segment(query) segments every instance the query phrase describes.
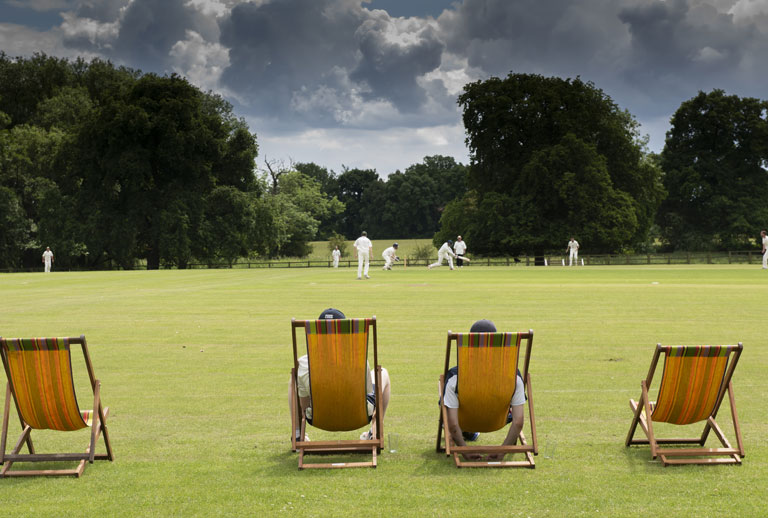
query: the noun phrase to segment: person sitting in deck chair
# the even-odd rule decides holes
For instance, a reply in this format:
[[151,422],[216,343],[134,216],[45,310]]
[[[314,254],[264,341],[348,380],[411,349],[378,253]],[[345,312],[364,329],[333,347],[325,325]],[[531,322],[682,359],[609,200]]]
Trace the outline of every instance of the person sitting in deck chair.
[[[479,434],[471,431],[463,431],[459,425],[458,410],[461,401],[457,387],[458,375],[458,366],[449,369],[444,391],[444,400],[447,411],[447,429],[457,446],[466,446],[466,440],[473,441],[477,440]],[[516,444],[524,423],[524,405],[526,400],[523,380],[519,370],[516,377],[516,387],[510,403],[507,420],[510,425],[508,432],[502,444],[504,446]],[[479,320],[470,327],[470,333],[493,333],[497,332],[495,325],[491,320]],[[478,454],[469,454],[464,456],[468,460],[479,460],[483,457]],[[501,460],[504,454],[489,455],[488,461]]]
[[[308,355],[303,355],[298,359],[297,382],[297,390],[302,414],[306,416],[308,424],[312,424],[312,410],[310,388]],[[382,396],[381,407],[381,419],[383,420],[390,398],[390,378],[387,370],[382,367],[381,372],[381,392]],[[368,366],[369,377],[366,389],[368,403],[367,408],[369,417],[373,414],[375,399],[374,373]],[[338,309],[329,308],[320,313],[319,319],[346,319],[345,315]],[[371,430],[361,433],[360,440],[369,440],[373,437]],[[289,390],[289,407],[292,414],[294,407],[294,400]],[[296,440],[301,440],[301,433],[299,428],[294,431]],[[309,441],[309,437],[304,436],[304,441]]]

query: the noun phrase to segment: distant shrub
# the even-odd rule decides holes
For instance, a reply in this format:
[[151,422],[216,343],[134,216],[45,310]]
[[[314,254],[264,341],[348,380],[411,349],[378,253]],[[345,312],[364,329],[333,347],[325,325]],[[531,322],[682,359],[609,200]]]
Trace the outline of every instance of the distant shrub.
[[348,255],[347,250],[347,242],[344,236],[335,232],[330,236],[328,244],[328,249],[332,252],[337,245],[341,253],[341,257],[345,257]]
[[410,259],[420,261],[428,261],[432,259],[435,254],[435,248],[430,244],[424,244],[416,247],[414,250]]

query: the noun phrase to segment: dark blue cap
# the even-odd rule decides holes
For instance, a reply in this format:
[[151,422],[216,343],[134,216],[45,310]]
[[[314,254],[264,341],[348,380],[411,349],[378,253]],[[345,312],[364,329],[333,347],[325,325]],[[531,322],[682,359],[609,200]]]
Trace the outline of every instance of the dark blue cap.
[[339,309],[329,308],[322,311],[318,319],[346,319],[345,315]]
[[496,332],[497,330],[494,323],[492,321],[485,319],[476,321],[471,327],[470,330],[471,333],[482,332]]

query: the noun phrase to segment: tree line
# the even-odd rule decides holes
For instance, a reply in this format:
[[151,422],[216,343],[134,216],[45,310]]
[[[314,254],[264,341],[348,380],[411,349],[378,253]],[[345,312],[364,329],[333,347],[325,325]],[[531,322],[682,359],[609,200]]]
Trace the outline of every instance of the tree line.
[[383,178],[373,169],[344,169],[338,173],[313,163],[257,165],[257,137],[223,97],[200,90],[178,75],[157,76],[99,60],[67,60],[38,54],[30,58],[11,58],[0,52],[0,268],[37,267],[45,245],[55,250],[57,265],[64,267],[185,267],[193,263],[231,263],[242,257],[304,256],[312,239],[355,239],[363,228],[378,239],[433,238],[436,244],[461,233],[476,253],[494,255],[558,251],[572,234],[594,252],[644,251],[652,247],[693,250],[749,247],[757,229],[768,226],[768,205],[761,198],[768,190],[768,103],[757,99],[729,96],[719,89],[684,102],[674,116],[662,154],[649,153],[634,118],[592,83],[520,73],[468,84],[459,99],[472,160],[466,166],[449,157],[433,156]]

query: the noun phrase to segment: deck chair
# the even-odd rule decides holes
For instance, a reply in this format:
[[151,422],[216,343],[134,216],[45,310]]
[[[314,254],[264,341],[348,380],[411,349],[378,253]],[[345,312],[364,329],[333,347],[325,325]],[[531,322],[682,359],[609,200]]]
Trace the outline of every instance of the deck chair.
[[[533,330],[523,333],[454,333],[448,331],[444,372],[439,381],[440,411],[436,450],[452,456],[457,467],[522,467],[535,468],[534,455],[538,455],[538,448],[533,397],[529,367],[533,336]],[[461,406],[458,410],[459,424],[463,430],[474,432],[493,432],[505,427],[510,403],[515,390],[520,349],[524,340],[526,345],[522,376],[524,381],[528,398],[528,420],[530,427],[532,444],[528,444],[522,430],[519,438],[520,444],[512,446],[456,446],[449,431],[445,431],[444,446],[442,437],[444,425],[447,421],[447,409],[444,404],[443,393],[450,363],[452,342],[456,344]],[[460,458],[462,453],[473,454],[523,454],[526,460],[512,461],[465,461]]]
[[[82,476],[86,461],[92,463],[96,460],[114,460],[106,423],[109,409],[102,406],[100,395],[100,381],[95,379],[85,337],[81,336],[73,338],[0,339],[0,354],[8,381],[3,416],[2,435],[0,439],[0,477],[37,476]],[[31,436],[32,430],[75,431],[91,427],[89,445],[84,453],[36,453]],[[93,410],[81,411],[77,401],[73,381],[70,349],[72,345],[80,345],[82,350],[93,393]],[[10,470],[15,462],[61,462],[80,461],[76,469],[37,470]],[[10,454],[6,454],[11,399],[13,400],[22,426],[22,432]],[[106,454],[95,454],[97,440],[103,435],[106,448]],[[20,453],[25,444],[30,453]]]
[[[742,351],[742,343],[737,345],[715,346],[667,346],[657,345],[647,377],[640,382],[642,391],[639,401],[629,400],[634,416],[624,445],[650,444],[652,459],[660,458],[663,465],[698,464],[740,464],[745,454],[733,395],[732,376]],[[690,438],[656,438],[654,424],[663,422],[678,425],[694,424],[705,421],[704,430],[700,437]],[[731,445],[716,422],[716,416],[727,391],[729,400],[737,447]],[[657,400],[650,401],[649,392],[658,360],[663,353],[665,359]],[[722,443],[722,448],[704,448],[710,429]],[[638,424],[646,435],[646,439],[634,439]],[[687,445],[699,445],[691,448],[678,447],[666,448],[659,445]]]
[[[292,426],[291,434],[293,450],[299,452],[298,469],[315,468],[377,467],[377,455],[383,446],[383,423],[381,417],[381,368],[378,362],[376,316],[370,319],[292,320],[292,330],[294,366],[291,372]],[[311,426],[331,432],[356,430],[370,424],[373,437],[369,440],[304,441],[307,418],[301,411],[297,387],[298,356],[297,343],[297,328],[305,331],[309,367],[310,391],[312,413]],[[304,456],[312,454],[340,454],[345,453],[362,453],[371,455],[371,462],[304,463]],[[367,380],[369,376],[368,357],[368,338],[372,331],[375,387],[375,399],[373,415],[369,417],[366,396]],[[300,428],[300,437],[296,439],[294,431]]]

